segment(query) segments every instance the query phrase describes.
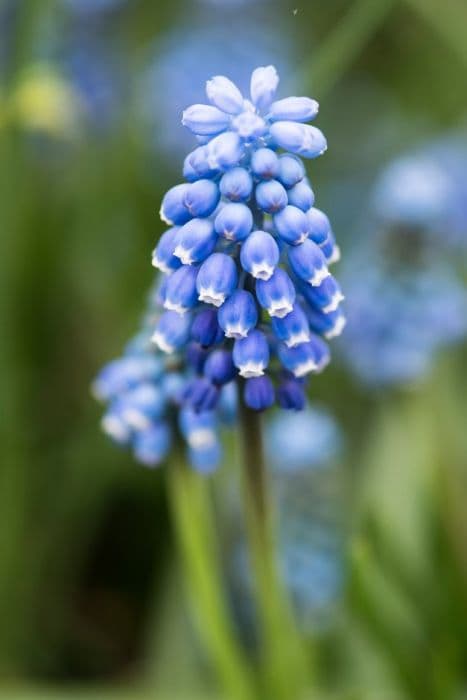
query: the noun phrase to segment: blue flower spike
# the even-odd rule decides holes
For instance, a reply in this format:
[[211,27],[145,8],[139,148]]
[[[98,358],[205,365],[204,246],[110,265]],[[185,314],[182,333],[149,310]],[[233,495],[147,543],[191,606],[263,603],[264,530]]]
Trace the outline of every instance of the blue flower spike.
[[182,122],[199,141],[182,165],[185,182],[173,186],[163,198],[160,215],[170,228],[161,236],[153,253],[152,264],[161,272],[152,291],[140,334],[126,348],[124,357],[108,366],[93,385],[96,395],[108,404],[102,426],[117,443],[131,445],[138,460],[150,467],[164,460],[178,431],[186,442],[188,459],[195,470],[209,474],[221,461],[220,423],[227,414],[230,424],[236,419],[236,401],[243,401],[251,410],[263,411],[277,403],[281,408],[297,411],[305,407],[308,374],[323,370],[331,358],[326,340],[340,334],[346,322],[340,304],[344,294],[327,267],[337,260],[339,252],[328,217],[314,206],[315,198],[302,158],[314,159],[326,150],[326,140],[319,129],[307,123],[318,115],[318,102],[307,97],[278,98],[279,75],[272,65],[253,70],[248,97],[226,76],[215,76],[206,83],[207,104],[190,105],[183,113]]

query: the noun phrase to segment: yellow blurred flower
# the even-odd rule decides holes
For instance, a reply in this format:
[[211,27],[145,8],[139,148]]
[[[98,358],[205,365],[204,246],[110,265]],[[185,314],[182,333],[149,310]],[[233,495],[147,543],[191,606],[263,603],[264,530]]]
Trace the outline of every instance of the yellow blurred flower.
[[69,138],[75,136],[79,128],[83,111],[82,105],[78,95],[71,85],[65,80],[53,66],[42,64],[37,64],[28,68],[19,80],[8,100],[3,103],[0,99],[0,127],[7,119],[28,130],[44,132],[50,135],[62,138]]

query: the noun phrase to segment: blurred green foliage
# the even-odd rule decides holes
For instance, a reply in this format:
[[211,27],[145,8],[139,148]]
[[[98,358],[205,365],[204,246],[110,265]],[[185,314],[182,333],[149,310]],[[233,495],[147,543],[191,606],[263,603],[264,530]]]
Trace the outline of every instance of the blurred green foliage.
[[[157,146],[144,140],[134,90],[148,48],[199,11],[196,0],[170,3],[132,0],[107,16],[100,31],[113,36],[127,67],[122,98],[113,122],[98,130],[81,115],[77,96],[57,63],[43,58],[38,36],[46,19],[51,38],[65,29],[61,2],[23,0],[17,21],[7,27],[12,48],[0,92],[0,395],[2,399],[0,430],[0,675],[6,684],[0,695],[8,699],[137,697],[135,690],[116,692],[114,686],[142,686],[141,698],[216,697],[211,672],[185,612],[168,510],[163,471],[153,473],[137,468],[99,433],[99,409],[89,395],[89,383],[101,364],[116,355],[134,329],[152,274],[148,255],[163,227],[156,216],[162,191],[175,181],[181,164],[162,157]],[[462,698],[467,686],[467,471],[465,350],[445,357],[421,389],[392,395],[367,395],[336,367],[312,383],[315,396],[332,407],[347,435],[347,499],[351,516],[348,590],[337,626],[314,640],[317,691],[312,697],[373,698]],[[467,99],[465,94],[467,9],[461,0],[336,0],[331,3],[259,2],[238,4],[237,13],[253,14],[260,32],[284,24],[297,53],[290,60],[302,93],[311,90],[322,102],[320,121],[330,143],[329,155],[315,169],[314,181],[341,237],[357,229],[364,213],[366,190],[378,168],[394,153],[442,130],[465,125]],[[24,683],[63,683],[58,690],[14,691]],[[98,689],[81,694],[72,683],[99,682]],[[211,14],[222,20],[222,0],[212,5]]]

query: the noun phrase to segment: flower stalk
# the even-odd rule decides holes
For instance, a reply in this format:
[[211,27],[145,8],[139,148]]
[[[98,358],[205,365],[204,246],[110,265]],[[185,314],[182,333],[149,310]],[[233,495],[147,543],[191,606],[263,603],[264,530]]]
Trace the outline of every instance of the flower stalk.
[[231,700],[252,700],[256,697],[252,677],[244,655],[236,640],[224,597],[215,537],[216,529],[213,522],[212,506],[209,480],[186,467],[182,459],[175,459],[170,466],[168,478],[168,490],[177,537],[188,584],[187,588],[198,623],[198,629],[214,665],[221,683]]
[[240,426],[243,455],[242,471],[247,533],[255,586],[255,595],[263,671],[264,690],[268,698],[280,700],[295,697],[299,698],[307,685],[308,668],[303,646],[294,622],[292,612],[279,575],[276,556],[272,504],[268,491],[267,467],[264,454],[261,415],[241,402],[240,411]]

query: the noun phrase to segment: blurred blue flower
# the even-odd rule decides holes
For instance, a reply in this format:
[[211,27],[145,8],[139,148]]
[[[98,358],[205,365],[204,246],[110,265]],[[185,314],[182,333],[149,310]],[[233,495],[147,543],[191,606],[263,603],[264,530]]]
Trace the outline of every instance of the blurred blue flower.
[[467,135],[453,134],[430,143],[414,152],[401,156],[390,163],[378,179],[371,198],[372,208],[378,223],[390,228],[418,229],[423,231],[425,246],[432,245],[434,255],[438,254],[439,246],[460,245],[467,249]]
[[105,129],[122,115],[124,80],[124,67],[118,51],[107,38],[91,31],[74,31],[67,37],[66,46],[62,48],[62,59],[63,72],[74,88],[81,101],[86,116],[90,125],[101,129]]
[[[295,611],[301,629],[306,633],[316,633],[330,627],[338,608],[345,576],[345,518],[343,506],[342,474],[339,463],[343,445],[343,440],[339,427],[329,412],[320,407],[313,407],[299,413],[276,412],[266,423],[266,447],[268,460],[272,473],[272,494],[275,502],[278,563],[283,581]],[[233,590],[233,600],[242,633],[249,637],[254,636],[255,618],[252,600],[253,582],[246,546],[238,533],[230,568]]]
[[467,138],[456,134],[433,142],[418,151],[399,157],[389,164],[378,179],[370,196],[371,210],[367,216],[366,229],[345,265],[342,273],[346,290],[348,323],[345,336],[340,343],[341,354],[345,362],[362,382],[370,386],[406,384],[423,379],[431,369],[438,351],[464,339],[467,334],[467,291],[458,267],[462,259],[462,250],[467,250]]
[[168,356],[159,351],[151,340],[153,326],[158,314],[159,281],[157,281],[149,296],[147,309],[140,332],[126,345],[123,355],[105,366],[93,382],[93,392],[96,398],[106,403],[107,407],[102,420],[102,428],[117,444],[130,445],[138,462],[150,467],[157,466],[163,462],[178,439],[183,438],[186,444],[188,462],[196,469],[203,472],[211,472],[218,465],[222,457],[219,431],[221,423],[230,423],[236,410],[236,397],[228,383],[231,378],[225,363],[213,354],[210,359],[211,376],[218,386],[214,391],[219,394],[219,410],[197,412],[189,407],[181,407],[181,398],[187,387],[196,377],[196,371],[182,353]]
[[303,630],[312,631],[328,626],[337,608],[342,589],[344,576],[344,527],[342,489],[342,474],[339,467],[339,459],[342,452],[343,440],[339,427],[329,412],[319,407],[313,407],[299,413],[276,413],[267,424],[266,449],[273,472],[273,481],[277,504],[277,527],[280,563],[283,578]]
[[275,413],[267,423],[265,446],[268,460],[274,470],[281,473],[297,471],[310,468],[318,468],[336,460],[342,450],[342,437],[339,429],[335,421],[330,414],[323,409],[315,408],[298,413]]
[[377,386],[409,383],[421,379],[429,372],[438,351],[463,339],[467,333],[467,294],[464,286],[447,264],[435,263],[423,269],[394,271],[375,264],[367,259],[360,267],[352,266],[344,275],[346,285],[348,322],[345,336],[340,343],[340,349],[344,360],[360,380],[369,385]]

